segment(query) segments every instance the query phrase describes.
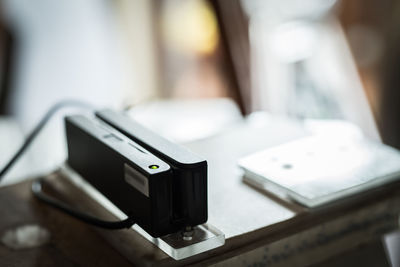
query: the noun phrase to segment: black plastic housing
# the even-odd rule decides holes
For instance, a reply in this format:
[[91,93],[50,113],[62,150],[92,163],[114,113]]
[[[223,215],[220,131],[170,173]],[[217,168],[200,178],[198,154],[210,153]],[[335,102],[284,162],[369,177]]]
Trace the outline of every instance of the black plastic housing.
[[173,143],[158,135],[123,114],[108,110],[96,111],[96,116],[148,150],[170,165],[173,171],[173,187],[172,191],[173,207],[173,223],[179,227],[199,225],[206,222],[208,217],[207,196],[207,161],[181,146]]
[[[177,226],[172,223],[173,214],[172,205],[172,171],[169,165],[144,148],[97,119],[91,119],[81,116],[70,116],[65,118],[68,152],[68,164],[93,186],[128,216],[133,216],[140,227],[154,237],[158,237],[178,231]],[[150,169],[150,165],[157,165],[158,169]]]

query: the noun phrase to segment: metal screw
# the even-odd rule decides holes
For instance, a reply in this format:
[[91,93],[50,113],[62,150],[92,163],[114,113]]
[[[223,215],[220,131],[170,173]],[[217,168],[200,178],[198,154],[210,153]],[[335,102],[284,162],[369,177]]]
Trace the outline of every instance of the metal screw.
[[183,236],[183,240],[188,241],[192,240],[194,232],[193,227],[190,226],[186,226],[182,234]]

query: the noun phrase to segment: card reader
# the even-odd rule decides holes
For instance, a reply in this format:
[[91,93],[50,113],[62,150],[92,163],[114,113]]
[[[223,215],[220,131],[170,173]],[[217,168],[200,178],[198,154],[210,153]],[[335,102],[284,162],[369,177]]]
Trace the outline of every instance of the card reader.
[[152,236],[157,237],[177,231],[177,227],[172,224],[172,171],[169,165],[138,144],[98,120],[77,115],[66,117],[65,121],[67,137],[68,155],[67,164],[78,173],[122,211],[129,216],[134,217],[136,223]]
[[129,216],[133,216],[139,226],[154,237],[158,237],[179,231],[185,228],[205,223],[207,219],[207,161],[180,146],[166,140],[124,115],[108,110],[96,112],[97,117],[69,116],[65,118],[68,152],[68,165],[72,168],[122,211]]
[[102,110],[96,112],[96,116],[148,150],[171,166],[173,173],[172,185],[173,213],[174,224],[178,225],[181,227],[198,225],[206,222],[208,217],[207,200],[207,161],[183,147],[172,142],[151,131],[124,114],[115,112],[111,110]]

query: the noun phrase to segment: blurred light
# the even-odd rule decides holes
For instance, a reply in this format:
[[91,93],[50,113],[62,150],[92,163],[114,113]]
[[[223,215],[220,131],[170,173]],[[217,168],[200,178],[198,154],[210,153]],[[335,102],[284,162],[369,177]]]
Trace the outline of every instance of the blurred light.
[[218,41],[218,35],[216,18],[210,6],[205,1],[199,0],[192,0],[188,1],[168,1],[163,18],[163,31],[166,41],[174,48],[178,50],[183,50],[191,53],[210,54],[215,51]]
[[241,2],[244,8],[245,12],[249,15],[251,19],[257,19],[267,21],[274,21],[272,20],[282,21],[296,19],[315,19],[323,16],[327,13],[333,8],[337,1],[338,0],[306,0],[308,1],[300,0],[242,0]]
[[315,48],[316,43],[316,31],[315,26],[305,22],[295,21],[285,23],[277,27],[277,29],[273,31],[272,36],[272,44],[271,42],[272,50],[279,56],[281,60],[289,63],[294,62],[305,59],[312,55]]

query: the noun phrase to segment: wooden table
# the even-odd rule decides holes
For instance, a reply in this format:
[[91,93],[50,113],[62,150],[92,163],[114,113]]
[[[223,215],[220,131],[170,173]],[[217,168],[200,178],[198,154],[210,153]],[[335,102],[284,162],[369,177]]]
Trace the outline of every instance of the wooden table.
[[[299,266],[321,262],[332,256],[368,242],[379,239],[382,234],[396,228],[400,206],[400,186],[396,184],[375,190],[365,195],[337,205],[314,211],[307,210],[293,203],[285,203],[271,196],[257,190],[242,182],[241,174],[236,165],[236,160],[240,157],[266,147],[288,141],[306,134],[298,125],[285,121],[272,118],[261,124],[244,123],[231,128],[225,133],[186,145],[208,159],[209,165],[209,223],[223,231],[226,236],[226,243],[223,247],[180,261],[175,261],[149,242],[132,230],[107,231],[88,226],[35,200],[29,191],[30,181],[0,189],[0,209],[4,217],[0,221],[0,234],[16,226],[26,224],[38,224],[49,230],[51,234],[50,242],[38,248],[15,251],[0,245],[0,257],[1,265],[20,266],[123,266],[131,264],[142,266],[165,265],[177,266],[189,264],[201,264],[227,266],[235,265],[266,264],[273,266]],[[56,172],[47,177],[47,190],[65,201],[106,219],[115,217]]]

